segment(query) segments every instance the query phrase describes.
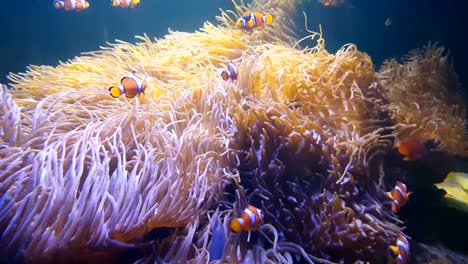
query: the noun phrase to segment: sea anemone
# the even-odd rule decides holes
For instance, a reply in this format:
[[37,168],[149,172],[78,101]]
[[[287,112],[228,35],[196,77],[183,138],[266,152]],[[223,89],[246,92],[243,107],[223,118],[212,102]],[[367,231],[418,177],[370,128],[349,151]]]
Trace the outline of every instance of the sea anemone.
[[462,91],[460,83],[451,63],[449,55],[444,48],[435,44],[430,44],[426,47],[411,51],[403,60],[401,64],[394,59],[385,61],[377,76],[383,88],[383,95],[389,101],[387,108],[391,115],[393,122],[399,125],[398,131],[404,136],[410,135],[419,139],[436,143],[438,148],[452,154],[468,156],[468,143],[466,131],[466,109],[465,96],[461,95]]
[[[140,262],[208,262],[212,253],[224,261],[292,262],[293,257],[321,263],[362,261],[381,262],[391,258],[388,248],[402,232],[401,221],[391,212],[391,201],[387,196],[383,156],[392,151],[394,138],[405,128],[412,128],[419,112],[409,118],[391,91],[406,85],[393,76],[391,70],[382,70],[377,76],[370,57],[349,43],[332,55],[325,48],[321,32],[309,32],[318,45],[312,48],[298,49],[301,41],[294,38],[290,16],[296,10],[293,0],[273,0],[263,4],[255,2],[250,7],[234,2],[234,11],[223,12],[218,26],[208,23],[195,33],[170,32],[162,39],[151,40],[146,36],[136,38],[141,42],[132,44],[121,41],[56,66],[30,66],[26,73],[10,74],[9,91],[5,87],[0,93],[0,194],[0,255],[22,261],[60,261],[73,253],[76,261],[111,260],[122,252],[137,250]],[[265,223],[248,243],[242,233],[236,235],[228,230],[228,222],[249,203],[265,211]],[[106,89],[134,70],[141,72],[149,83],[145,94],[135,98],[111,98]],[[279,22],[249,33],[234,28],[235,20],[247,9],[271,12]],[[441,139],[443,128],[439,123],[437,131],[423,138],[436,140],[445,151],[463,153],[453,142]],[[433,100],[453,129],[462,135],[464,130],[455,125],[457,119],[444,100]],[[224,82],[219,75],[230,60],[239,67],[239,80]],[[225,245],[210,246],[223,234],[227,240]],[[163,228],[170,228],[165,236],[161,235]],[[416,96],[407,99],[422,100]]]

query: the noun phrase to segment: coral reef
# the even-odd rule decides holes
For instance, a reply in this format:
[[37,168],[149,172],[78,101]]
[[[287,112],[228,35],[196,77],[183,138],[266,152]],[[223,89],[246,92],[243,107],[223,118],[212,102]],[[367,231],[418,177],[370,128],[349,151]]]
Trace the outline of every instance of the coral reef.
[[[0,96],[0,240],[0,255],[26,262],[57,261],[73,252],[78,261],[119,261],[112,256],[133,252],[139,262],[205,263],[216,256],[216,261],[238,262],[291,263],[296,259],[312,263],[351,262],[364,261],[383,264],[393,258],[388,248],[402,232],[402,223],[391,210],[391,200],[384,194],[393,184],[386,181],[383,159],[393,148],[394,139],[404,133],[416,134],[423,139],[436,141],[441,149],[453,154],[465,154],[464,107],[451,93],[457,82],[440,49],[432,46],[414,54],[403,66],[392,60],[377,74],[370,57],[352,44],[347,44],[333,55],[327,51],[321,34],[308,30],[317,44],[314,48],[298,49],[302,41],[295,38],[290,18],[295,10],[295,0],[272,0],[265,3],[254,2],[252,6],[234,2],[234,11],[221,12],[218,26],[207,23],[195,33],[170,32],[163,39],[151,40],[144,35],[136,45],[120,41],[56,66],[30,66],[27,72],[9,75],[11,90],[2,89]],[[252,204],[265,212],[265,223],[247,243],[245,234],[229,232],[229,220],[248,204]],[[133,70],[143,73],[148,83],[146,94],[132,99],[110,97],[106,89]],[[250,32],[235,29],[235,20],[248,9],[271,12],[278,23]],[[224,82],[219,74],[231,60],[239,68],[238,80]],[[170,228],[167,235],[161,235],[163,228]],[[421,118],[430,114],[431,120]]]
[[389,148],[391,144],[378,127],[388,122],[383,108],[370,58],[357,50],[354,45],[345,46],[335,55],[328,54],[320,45],[310,51],[300,51],[292,48],[266,45],[244,60],[244,68],[240,70],[238,84],[243,93],[249,95],[234,113],[237,129],[231,147],[240,153],[236,166],[239,170],[241,183],[245,188],[250,202],[265,211],[265,222],[273,225],[282,239],[301,246],[308,253],[323,259],[350,262],[361,260],[382,262],[388,255],[375,252],[385,252],[389,242],[401,232],[395,223],[399,222],[387,212],[380,210],[386,199],[377,185],[380,175],[367,173],[374,154]]

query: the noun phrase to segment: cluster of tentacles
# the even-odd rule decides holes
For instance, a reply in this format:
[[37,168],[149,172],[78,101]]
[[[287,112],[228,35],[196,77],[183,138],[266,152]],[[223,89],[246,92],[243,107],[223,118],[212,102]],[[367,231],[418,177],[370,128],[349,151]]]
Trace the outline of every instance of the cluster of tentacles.
[[[199,263],[208,261],[258,263],[290,263],[298,260],[318,263],[366,261],[379,264],[394,258],[389,248],[403,232],[403,224],[392,211],[390,198],[385,194],[398,177],[385,168],[384,158],[394,151],[394,140],[402,135],[415,135],[421,139],[435,142],[437,147],[452,154],[466,154],[465,111],[463,103],[450,94],[457,92],[458,83],[442,49],[432,46],[414,53],[401,64],[394,61],[387,62],[380,72],[376,72],[370,57],[349,43],[334,54],[327,52],[321,33],[309,32],[317,44],[314,48],[299,49],[302,40],[294,40],[290,18],[295,11],[295,0],[274,0],[249,6],[235,3],[235,10],[221,13],[218,27],[208,23],[196,33],[170,32],[165,38],[153,41],[144,36],[137,45],[121,42],[53,67],[47,66],[31,66],[26,73],[9,75],[9,88],[2,86],[0,95],[0,255],[13,261],[61,261],[73,255],[73,260],[117,262],[121,259],[143,262]],[[136,98],[112,98],[105,89],[133,70],[141,71],[148,83],[146,94]],[[229,221],[240,214],[248,203],[264,211],[264,222],[256,233],[234,233],[229,230]],[[235,21],[247,8],[271,12],[279,23],[251,32],[240,31],[234,27]],[[230,61],[239,68],[238,80],[225,82],[220,77],[220,73]]]

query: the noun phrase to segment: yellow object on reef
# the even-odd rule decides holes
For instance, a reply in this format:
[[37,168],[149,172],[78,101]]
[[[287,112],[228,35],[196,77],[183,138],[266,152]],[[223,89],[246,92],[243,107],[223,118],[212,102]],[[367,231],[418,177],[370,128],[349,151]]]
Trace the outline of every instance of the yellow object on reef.
[[450,172],[442,183],[435,184],[437,188],[442,189],[446,191],[445,198],[450,205],[457,208],[468,212],[468,174],[460,172]]

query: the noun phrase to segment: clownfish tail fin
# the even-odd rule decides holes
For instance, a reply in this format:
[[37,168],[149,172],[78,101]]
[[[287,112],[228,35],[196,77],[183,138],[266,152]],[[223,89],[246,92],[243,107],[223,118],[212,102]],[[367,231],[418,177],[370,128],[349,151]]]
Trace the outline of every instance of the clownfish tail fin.
[[122,95],[123,92],[122,91],[121,87],[115,86],[110,86],[108,89],[108,90],[110,94],[113,98],[117,98]]
[[271,14],[266,14],[265,18],[266,20],[266,24],[271,24],[273,21],[273,15]]

